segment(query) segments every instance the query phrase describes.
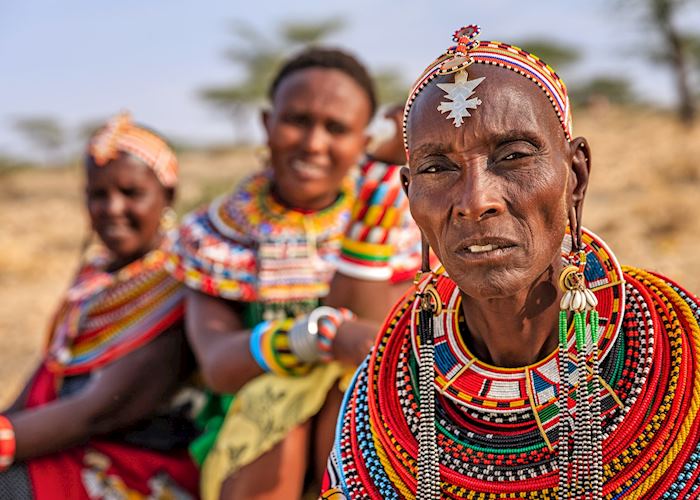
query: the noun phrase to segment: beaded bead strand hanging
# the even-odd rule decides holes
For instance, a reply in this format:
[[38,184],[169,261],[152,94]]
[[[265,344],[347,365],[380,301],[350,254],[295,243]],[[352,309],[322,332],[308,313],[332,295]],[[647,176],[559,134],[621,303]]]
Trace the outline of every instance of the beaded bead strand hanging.
[[417,482],[417,500],[436,500],[440,498],[440,482],[439,459],[435,418],[434,367],[435,358],[434,347],[434,321],[442,312],[442,302],[434,284],[434,277],[430,271],[429,256],[429,247],[426,239],[422,235],[422,261],[421,270],[416,277],[416,287],[424,274],[428,273],[431,277],[425,286],[418,291],[419,301],[419,354],[420,358],[419,369],[420,414],[418,439],[419,443]]
[[[569,264],[562,270],[558,284],[564,293],[560,303],[559,328],[559,375],[560,379],[559,398],[559,432],[558,455],[559,477],[559,498],[592,499],[602,498],[602,441],[598,343],[599,316],[595,308],[599,302],[587,285],[585,279],[586,253],[580,249],[571,253]],[[574,390],[575,410],[574,416],[569,409],[568,398],[572,388],[572,379],[569,369],[570,360],[568,343],[569,319],[570,314],[573,322],[575,352],[573,361],[576,373]],[[581,248],[580,243],[575,241],[576,236],[572,230],[572,245],[576,248]],[[573,433],[573,444],[570,438]]]

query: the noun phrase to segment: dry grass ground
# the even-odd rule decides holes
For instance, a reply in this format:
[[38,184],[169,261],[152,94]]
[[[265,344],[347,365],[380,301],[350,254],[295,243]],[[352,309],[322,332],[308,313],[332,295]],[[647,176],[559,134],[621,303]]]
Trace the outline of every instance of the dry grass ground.
[[[614,109],[602,109],[579,114],[575,126],[576,134],[586,136],[592,145],[593,175],[586,203],[584,224],[606,239],[623,263],[651,268],[675,278],[696,294],[700,290],[700,261],[696,250],[700,244],[700,218],[696,214],[700,190],[700,126],[685,131],[669,117],[657,114],[629,113]],[[13,171],[0,176],[0,336],[0,409],[12,398],[39,359],[46,333],[46,326],[77,264],[80,245],[87,232],[81,197],[82,184],[80,167],[62,169]],[[227,153],[188,153],[181,156],[183,186],[179,195],[179,212],[184,211],[227,189],[258,163],[251,152]]]

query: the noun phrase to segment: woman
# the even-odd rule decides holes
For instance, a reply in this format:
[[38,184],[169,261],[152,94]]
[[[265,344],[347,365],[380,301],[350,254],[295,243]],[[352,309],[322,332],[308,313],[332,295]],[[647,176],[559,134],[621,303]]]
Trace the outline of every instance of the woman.
[[196,498],[198,474],[186,451],[193,429],[186,417],[186,407],[169,405],[170,400],[194,366],[183,331],[184,289],[164,270],[166,227],[174,222],[172,205],[177,181],[177,160],[164,141],[155,134],[131,123],[129,116],[123,113],[113,119],[91,139],[86,158],[86,204],[91,223],[102,244],[87,254],[51,326],[47,354],[15,403],[0,417],[0,484],[2,499],[175,498]]
[[435,273],[425,273],[416,288],[394,307],[366,364],[359,369],[344,401],[321,498],[423,498],[697,498],[699,479],[700,398],[698,300],[669,279],[636,268],[621,268],[603,241],[580,226],[590,167],[590,149],[584,137],[573,138],[566,87],[553,70],[532,54],[500,42],[478,42],[478,27],[469,26],[454,33],[457,45],[438,58],[418,80],[405,108],[405,137],[410,166],[401,173],[413,216],[444,267]]
[[[184,220],[170,269],[189,287],[187,301],[187,333],[209,388],[225,396],[212,399],[205,415],[205,433],[192,450],[202,463],[202,497],[207,498],[300,498],[308,470],[310,481],[319,483],[332,439],[334,423],[341,397],[337,386],[346,365],[356,366],[366,356],[384,312],[406,287],[399,282],[412,278],[418,268],[419,235],[407,211],[407,202],[399,186],[398,167],[370,157],[355,171],[368,140],[365,129],[375,109],[375,98],[369,74],[354,58],[337,50],[309,49],[285,63],[270,88],[271,110],[262,113],[270,156],[268,168],[248,178],[228,194]],[[327,296],[336,267],[340,270],[324,308],[318,308],[321,299]],[[343,306],[349,309],[331,309],[328,305]]]

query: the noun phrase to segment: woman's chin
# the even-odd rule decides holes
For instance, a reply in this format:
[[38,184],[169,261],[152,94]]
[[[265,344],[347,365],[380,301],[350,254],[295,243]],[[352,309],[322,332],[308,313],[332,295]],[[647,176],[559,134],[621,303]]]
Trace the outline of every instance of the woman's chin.
[[137,246],[123,242],[107,241],[102,240],[105,246],[113,256],[116,262],[128,263],[140,258],[150,251],[150,249]]
[[493,270],[484,274],[474,275],[475,274],[450,276],[455,281],[462,292],[472,298],[484,300],[505,298],[514,296],[523,289],[524,285],[523,280],[511,271],[505,270]]
[[315,186],[300,184],[296,189],[292,188],[288,190],[280,196],[282,203],[290,208],[301,210],[317,211],[328,207],[335,201],[338,195],[338,190],[318,189],[314,189]]

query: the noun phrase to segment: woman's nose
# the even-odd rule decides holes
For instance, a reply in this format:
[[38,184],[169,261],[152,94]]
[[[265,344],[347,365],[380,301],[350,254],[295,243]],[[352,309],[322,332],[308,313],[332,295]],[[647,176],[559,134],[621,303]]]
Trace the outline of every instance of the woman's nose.
[[124,197],[117,193],[113,193],[106,197],[105,204],[104,208],[107,214],[111,216],[121,215],[124,211],[126,205]]
[[328,134],[321,125],[313,125],[307,129],[304,138],[304,148],[307,153],[316,154],[324,153],[327,149],[328,145]]
[[506,207],[496,180],[486,171],[485,167],[481,166],[466,169],[461,183],[456,188],[460,190],[455,208],[457,217],[465,218],[471,221],[480,222],[487,219],[501,214],[505,212]]

